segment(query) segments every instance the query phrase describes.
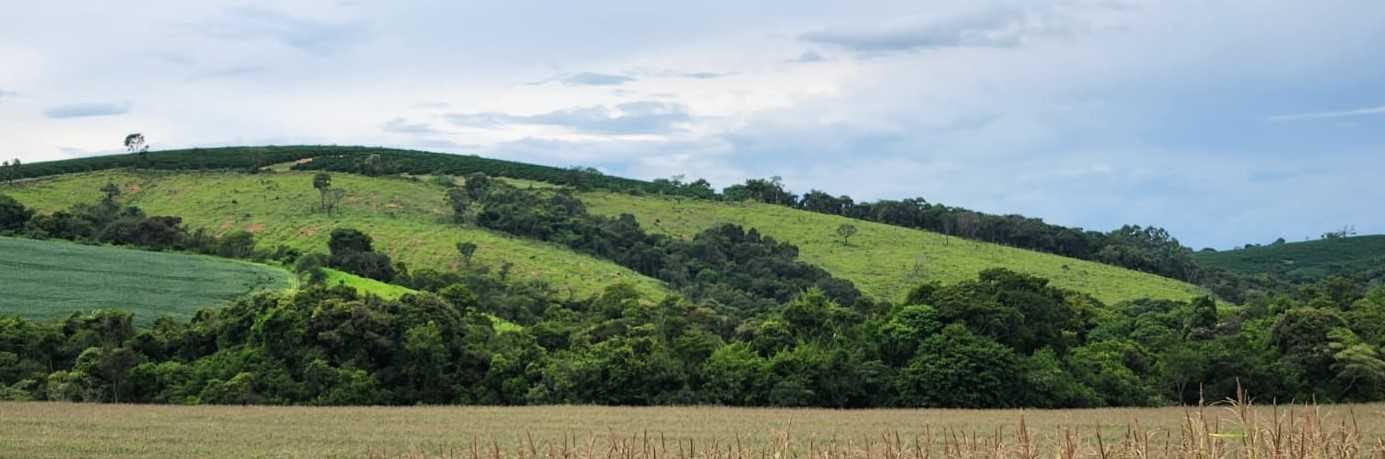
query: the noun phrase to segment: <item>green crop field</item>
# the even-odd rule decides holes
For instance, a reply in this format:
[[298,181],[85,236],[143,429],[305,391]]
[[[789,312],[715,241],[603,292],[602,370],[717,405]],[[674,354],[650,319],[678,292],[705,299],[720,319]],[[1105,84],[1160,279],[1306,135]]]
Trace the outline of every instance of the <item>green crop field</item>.
[[[599,192],[581,193],[581,198],[592,212],[611,215],[630,212],[648,230],[686,239],[714,224],[733,223],[758,229],[760,233],[798,245],[801,259],[827,269],[832,274],[855,282],[860,289],[876,298],[897,301],[910,289],[921,282],[930,280],[953,283],[975,278],[976,273],[988,268],[1003,267],[1051,279],[1054,285],[1090,294],[1104,302],[1110,303],[1140,298],[1185,299],[1206,294],[1202,289],[1179,281],[1093,262],[945,236],[935,233],[758,203],[732,203]],[[841,224],[853,224],[860,231],[844,246],[834,230]]]
[[80,202],[94,202],[100,199],[99,189],[106,183],[117,183],[124,192],[120,199],[153,215],[174,215],[182,217],[186,226],[207,229],[218,235],[241,229],[255,234],[258,246],[264,250],[283,245],[307,251],[325,252],[332,229],[351,226],[372,235],[378,249],[413,268],[453,269],[462,262],[454,246],[463,240],[478,244],[475,260],[498,269],[504,263],[513,263],[512,277],[545,280],[563,294],[586,296],[616,282],[630,282],[651,298],[661,298],[665,291],[661,283],[613,263],[578,254],[561,247],[452,223],[443,188],[424,181],[392,177],[373,178],[348,174],[333,174],[333,185],[348,192],[335,216],[316,211],[319,197],[312,185],[313,172],[268,173],[255,175],[227,172],[181,172],[113,170],[49,177],[0,187],[0,191],[41,212],[52,212]]
[[86,246],[72,243],[0,238],[0,314],[14,314],[33,319],[60,319],[74,312],[101,308],[120,309],[135,313],[136,322],[143,325],[167,314],[184,320],[203,307],[216,306],[257,291],[289,288],[296,284],[293,275],[281,269],[239,261],[205,256],[141,251],[108,247]]
[[1273,274],[1292,281],[1311,281],[1338,274],[1350,274],[1385,268],[1385,235],[1355,237],[1269,245],[1221,252],[1199,252],[1194,255],[1194,260],[1204,267],[1225,269],[1238,274]]

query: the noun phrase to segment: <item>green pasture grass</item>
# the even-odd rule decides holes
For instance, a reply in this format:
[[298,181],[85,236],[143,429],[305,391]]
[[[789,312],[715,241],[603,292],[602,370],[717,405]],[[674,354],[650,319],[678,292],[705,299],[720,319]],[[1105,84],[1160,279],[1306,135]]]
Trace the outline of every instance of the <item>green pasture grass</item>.
[[318,211],[319,194],[312,186],[313,172],[268,173],[137,171],[122,169],[50,177],[1,186],[0,191],[41,212],[53,212],[81,202],[95,202],[101,198],[100,188],[107,183],[117,183],[123,191],[119,201],[142,208],[149,215],[180,215],[188,228],[202,228],[218,235],[240,230],[254,232],[259,249],[271,250],[281,245],[307,252],[326,252],[329,235],[334,228],[353,227],[372,235],[377,250],[407,264],[410,269],[454,270],[463,262],[455,247],[458,242],[469,241],[479,246],[474,260],[498,270],[505,263],[512,263],[511,278],[544,280],[561,294],[586,297],[616,282],[630,282],[655,301],[667,294],[662,283],[610,262],[579,254],[562,247],[453,223],[443,189],[426,181],[397,177],[368,177],[334,172],[332,185],[348,191],[336,214],[328,215]]
[[136,324],[147,325],[164,315],[186,320],[203,307],[217,306],[258,291],[287,289],[297,285],[294,277],[283,269],[240,261],[206,256],[81,245],[63,241],[43,241],[0,237],[0,312],[37,320],[52,320],[64,318],[74,312],[98,309],[117,309],[135,313]]
[[[864,292],[878,299],[898,301],[912,288],[925,281],[952,283],[973,279],[984,269],[1002,267],[1050,279],[1053,285],[1089,294],[1106,303],[1143,298],[1184,300],[1208,293],[1195,286],[1171,279],[1103,264],[999,245],[965,240],[936,233],[752,202],[735,203],[653,196],[639,196],[606,192],[580,193],[580,197],[592,212],[606,215],[633,214],[646,230],[687,239],[706,228],[723,223],[738,224],[799,247],[801,260],[823,267],[836,276],[851,280]],[[854,225],[859,231],[845,245],[835,231],[842,224]]]
[[329,268],[323,268],[325,275],[324,284],[330,286],[344,285],[356,289],[359,293],[373,295],[392,300],[400,298],[407,294],[418,293],[415,290],[400,286],[358,276]]

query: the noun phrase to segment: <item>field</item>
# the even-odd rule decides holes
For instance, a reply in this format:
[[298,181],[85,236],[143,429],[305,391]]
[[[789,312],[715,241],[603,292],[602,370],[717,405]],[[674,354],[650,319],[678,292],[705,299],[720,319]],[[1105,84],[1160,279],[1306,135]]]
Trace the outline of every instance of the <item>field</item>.
[[[1003,267],[1047,278],[1056,286],[1090,294],[1106,303],[1140,298],[1185,299],[1206,294],[1200,288],[1171,279],[1092,262],[950,237],[935,233],[758,203],[731,203],[598,192],[580,195],[592,212],[610,215],[633,213],[647,230],[687,238],[708,227],[722,223],[733,223],[758,229],[761,233],[797,245],[803,260],[822,267],[836,276],[851,280],[863,291],[877,298],[898,301],[915,285],[928,280],[952,283],[975,278],[976,273],[988,268]],[[837,227],[849,223],[860,230],[845,246],[835,232]]]
[[1238,274],[1272,274],[1291,281],[1310,281],[1338,274],[1349,274],[1385,268],[1385,235],[1376,235],[1270,245],[1220,252],[1199,252],[1194,255],[1194,260],[1204,267],[1225,269]]
[[60,319],[73,312],[102,308],[121,309],[134,312],[137,324],[148,324],[164,314],[187,320],[201,307],[216,306],[256,291],[290,288],[296,282],[291,274],[278,268],[212,257],[80,245],[72,243],[0,238],[0,285],[5,286],[0,298],[0,313],[14,314],[33,319]]
[[[102,457],[121,456],[208,457],[475,457],[492,458],[496,448],[504,457],[592,457],[653,458],[655,448],[664,457],[742,457],[822,456],[838,451],[833,457],[860,457],[868,445],[876,457],[918,457],[917,451],[930,450],[936,457],[957,457],[963,454],[944,454],[944,447],[966,452],[1015,451],[1023,443],[1017,434],[1022,419],[1032,448],[1054,458],[1068,434],[1086,458],[1097,448],[1096,432],[1101,432],[1103,446],[1113,448],[1133,432],[1147,437],[1148,448],[1155,451],[1179,447],[1189,428],[1199,440],[1237,445],[1246,433],[1236,412],[1226,407],[1026,411],[1010,410],[803,410],[706,407],[666,408],[601,407],[274,407],[154,406],[33,402],[0,402],[0,455],[16,457]],[[1330,434],[1344,422],[1356,424],[1361,444],[1372,445],[1385,431],[1385,408],[1380,405],[1326,406],[1318,412],[1300,407],[1293,412],[1294,427],[1280,425],[1287,446],[1293,431],[1318,423],[1323,442],[1334,441]],[[1260,428],[1269,428],[1276,413],[1267,408],[1248,410]],[[1280,409],[1278,416],[1290,416],[1289,409]],[[968,457],[997,457],[1002,455],[977,454]],[[1000,444],[990,442],[999,434]]]
[[329,286],[344,285],[355,289],[362,294],[371,294],[387,299],[397,299],[407,294],[416,293],[414,290],[401,286],[390,284],[328,268],[323,268],[325,275],[324,284]]
[[315,210],[320,196],[312,186],[312,172],[269,173],[256,175],[222,172],[183,172],[111,170],[38,179],[0,187],[2,192],[41,212],[57,211],[79,202],[94,202],[100,198],[99,189],[108,182],[121,185],[123,202],[140,207],[152,215],[176,215],[184,218],[185,226],[208,229],[217,235],[240,229],[254,233],[260,249],[272,249],[281,244],[308,252],[326,252],[329,235],[334,228],[354,227],[374,236],[376,249],[407,263],[410,269],[451,269],[462,263],[454,245],[465,240],[479,245],[474,260],[497,269],[504,263],[513,263],[512,277],[523,279],[542,279],[564,294],[584,297],[618,281],[630,282],[651,298],[661,298],[665,291],[660,282],[609,262],[581,255],[557,246],[452,223],[442,187],[399,177],[375,178],[346,174],[333,174],[333,186],[349,191],[337,213],[329,216]]

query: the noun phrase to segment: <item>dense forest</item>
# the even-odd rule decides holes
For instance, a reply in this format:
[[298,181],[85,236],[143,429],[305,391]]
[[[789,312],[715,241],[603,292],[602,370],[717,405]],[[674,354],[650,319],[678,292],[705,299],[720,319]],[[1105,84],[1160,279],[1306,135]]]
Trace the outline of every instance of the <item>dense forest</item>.
[[[719,404],[750,406],[893,407],[1067,407],[1160,405],[1232,397],[1238,384],[1263,399],[1336,401],[1385,400],[1385,288],[1341,277],[1258,295],[1235,307],[1204,298],[1189,302],[1139,301],[1108,305],[1082,294],[1051,287],[1045,279],[998,269],[954,285],[922,284],[897,305],[865,298],[849,284],[797,259],[795,246],[734,226],[716,227],[685,242],[644,233],[633,218],[592,216],[564,191],[520,190],[477,176],[449,192],[456,224],[471,224],[567,246],[655,275],[680,293],[658,302],[626,285],[617,283],[592,298],[562,297],[538,282],[517,282],[501,267],[468,262],[457,270],[411,269],[374,250],[369,233],[338,227],[321,253],[259,252],[237,232],[216,239],[181,227],[177,216],[149,216],[120,202],[119,188],[107,187],[104,200],[41,216],[0,196],[0,233],[167,250],[183,250],[283,263],[300,271],[311,285],[293,293],[263,293],[222,308],[204,310],[188,321],[161,318],[150,329],[135,328],[131,315],[117,311],[84,312],[54,323],[0,316],[0,399],[225,404]],[[325,265],[419,290],[392,301],[331,285],[312,285]]]

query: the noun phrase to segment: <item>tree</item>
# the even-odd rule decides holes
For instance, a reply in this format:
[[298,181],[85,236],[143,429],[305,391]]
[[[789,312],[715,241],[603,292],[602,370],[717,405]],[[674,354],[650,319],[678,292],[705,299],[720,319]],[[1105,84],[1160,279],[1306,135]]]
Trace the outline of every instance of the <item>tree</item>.
[[373,252],[373,238],[367,234],[355,229],[349,228],[338,228],[331,233],[328,245],[331,253],[334,257],[341,256],[356,252]]
[[320,192],[320,205],[319,210],[326,211],[328,195],[332,185],[332,176],[324,171],[315,175],[313,181],[313,187]]
[[325,210],[329,215],[335,212],[339,204],[344,198],[347,190],[339,188],[331,188],[326,191],[324,205],[325,203]]
[[[454,188],[450,188],[447,193],[447,199],[454,213],[454,217],[459,224],[464,221],[466,214],[468,203],[471,199],[469,190]],[[468,179],[468,185],[472,182]]]
[[6,195],[0,194],[0,232],[8,230],[20,230],[33,216],[33,211],[27,208],[16,200]]
[[133,133],[126,136],[123,143],[128,152],[132,154],[137,154],[143,162],[148,162],[147,155],[148,146],[146,144],[145,137],[140,133]]
[[849,238],[858,232],[858,228],[850,224],[841,224],[836,230],[836,234],[841,237],[842,237],[843,245],[849,245]]
[[473,201],[481,201],[491,189],[493,185],[491,178],[485,174],[480,172],[476,172],[465,176],[464,189],[468,198]]
[[475,243],[469,242],[459,242],[456,246],[459,253],[463,258],[466,264],[470,266],[472,258],[478,247]]
[[99,190],[104,194],[103,203],[114,206],[115,200],[121,193],[120,187],[113,183],[108,183]]

